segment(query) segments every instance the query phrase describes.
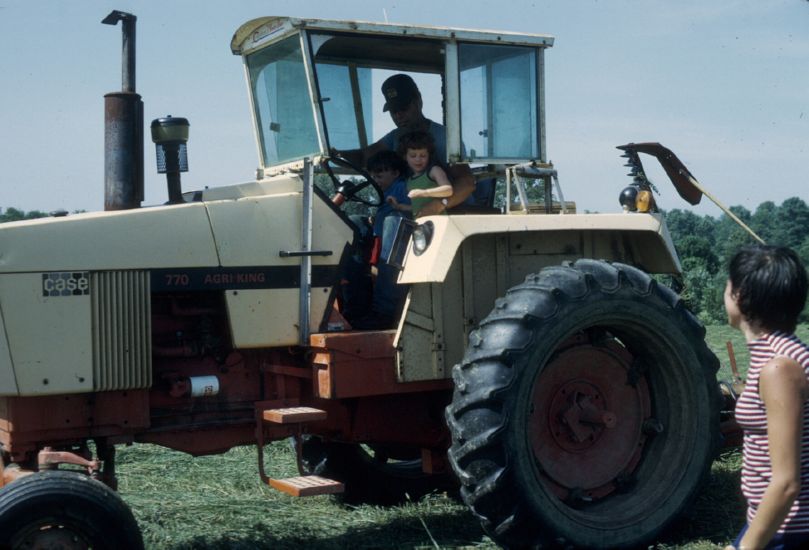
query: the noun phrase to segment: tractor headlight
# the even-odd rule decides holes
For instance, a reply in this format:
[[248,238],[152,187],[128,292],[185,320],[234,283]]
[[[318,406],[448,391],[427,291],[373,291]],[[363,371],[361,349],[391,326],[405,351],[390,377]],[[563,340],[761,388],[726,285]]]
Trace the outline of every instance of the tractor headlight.
[[625,212],[635,212],[637,209],[637,204],[638,188],[631,185],[622,190],[619,196],[619,201],[622,207]]
[[421,255],[430,246],[434,231],[434,225],[430,220],[422,224],[417,225],[413,231],[412,238],[414,254],[417,256]]

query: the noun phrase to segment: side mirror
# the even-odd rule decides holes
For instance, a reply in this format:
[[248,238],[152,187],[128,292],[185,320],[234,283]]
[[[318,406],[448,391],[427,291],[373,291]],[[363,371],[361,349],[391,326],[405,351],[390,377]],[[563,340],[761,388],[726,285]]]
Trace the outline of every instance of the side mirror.
[[399,218],[395,230],[394,240],[387,258],[384,259],[388,264],[398,269],[402,269],[408,246],[410,242],[412,234],[417,224],[413,221],[406,218]]

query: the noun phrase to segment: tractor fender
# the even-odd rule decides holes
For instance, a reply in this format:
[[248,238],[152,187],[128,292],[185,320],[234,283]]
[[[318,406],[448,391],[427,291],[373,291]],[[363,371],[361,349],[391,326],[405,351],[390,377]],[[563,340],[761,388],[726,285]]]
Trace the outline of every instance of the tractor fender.
[[661,214],[618,213],[612,214],[538,215],[444,215],[423,217],[417,221],[421,224],[432,223],[433,229],[430,243],[420,256],[415,254],[412,245],[408,249],[398,283],[443,283],[455,258],[463,243],[482,236],[500,236],[506,239],[510,254],[531,254],[553,263],[585,257],[626,263],[637,266],[650,273],[680,274],[681,266],[670,235]]

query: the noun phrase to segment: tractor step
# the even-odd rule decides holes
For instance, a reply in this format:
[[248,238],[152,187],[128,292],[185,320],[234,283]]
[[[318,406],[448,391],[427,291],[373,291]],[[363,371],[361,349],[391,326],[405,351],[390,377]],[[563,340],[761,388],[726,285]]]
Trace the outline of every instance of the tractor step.
[[280,424],[284,424],[303,423],[324,420],[328,417],[326,411],[310,407],[289,407],[285,408],[269,409],[263,411],[263,421]]
[[275,489],[297,497],[301,497],[340,493],[344,492],[344,486],[341,482],[314,475],[310,475],[280,479],[269,479],[269,484]]

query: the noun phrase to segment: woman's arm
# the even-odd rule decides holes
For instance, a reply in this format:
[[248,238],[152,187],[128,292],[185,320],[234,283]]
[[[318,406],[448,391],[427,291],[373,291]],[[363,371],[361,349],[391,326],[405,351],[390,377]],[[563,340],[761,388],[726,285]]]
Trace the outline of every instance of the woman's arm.
[[412,198],[423,197],[435,197],[439,198],[444,197],[450,197],[453,193],[453,189],[444,170],[438,166],[434,166],[430,169],[429,176],[437,184],[435,187],[426,189],[417,189],[411,190],[407,195]]
[[807,392],[806,374],[800,364],[786,357],[775,357],[762,368],[759,380],[759,391],[766,408],[768,441],[772,470],[772,477],[755,515],[739,545],[740,549],[763,548],[771,539],[783,522],[800,491],[801,481],[800,456],[803,427],[803,410]]

